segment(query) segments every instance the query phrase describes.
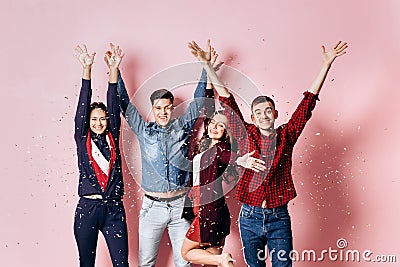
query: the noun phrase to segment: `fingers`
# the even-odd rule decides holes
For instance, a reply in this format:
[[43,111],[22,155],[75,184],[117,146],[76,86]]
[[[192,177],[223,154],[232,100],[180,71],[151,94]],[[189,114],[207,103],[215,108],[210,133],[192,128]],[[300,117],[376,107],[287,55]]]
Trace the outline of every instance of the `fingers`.
[[334,49],[335,49],[340,45],[341,41],[339,41],[335,44]]
[[261,171],[262,172],[266,170],[266,167],[262,165],[254,165],[256,166],[252,167],[258,171]]
[[[346,54],[346,51],[344,51],[348,48],[348,44],[346,42],[338,41],[335,45],[331,51],[333,51],[334,54],[333,55],[334,58],[342,55]],[[325,53],[325,48],[323,45],[323,53]]]
[[262,172],[266,170],[266,168],[262,165],[254,165],[254,166],[250,168],[252,170],[256,172]]
[[193,55],[197,56],[198,52],[198,50],[194,47],[192,43],[188,43],[188,47],[190,51]]
[[326,50],[324,45],[321,46],[322,52],[324,55],[326,52]]
[[202,61],[203,59],[204,51],[197,45],[195,41],[193,41],[188,43],[188,47],[190,51],[198,60]]
[[121,62],[122,59],[125,55],[119,45],[116,45],[112,43],[109,43],[110,47],[110,50],[106,51],[104,58],[105,61],[108,67],[118,67]]
[[219,61],[217,65],[215,67],[214,65],[214,70],[217,71],[219,70],[224,63],[223,61]]
[[79,61],[80,59],[80,57],[83,52],[82,48],[78,45],[77,45],[75,49],[74,57],[75,56]]
[[256,161],[252,167],[258,170],[259,171],[264,171],[266,170],[266,166],[261,163],[260,163]]
[[213,64],[215,63],[217,58],[218,58],[218,55],[212,46],[211,48],[211,62],[210,60],[211,65],[215,65]]
[[[346,49],[348,48],[348,44],[346,42],[340,45],[336,48],[335,48],[338,55],[342,55],[346,53],[345,50]],[[339,45],[341,42],[342,41],[339,41]]]
[[110,51],[106,51],[105,56],[105,57],[109,59],[110,58],[112,57],[112,52]]
[[75,49],[76,52],[81,53],[84,51],[82,49],[78,44]]
[[246,155],[250,157],[247,160],[247,167],[257,172],[264,171],[267,169],[264,161],[250,156],[251,155],[255,153],[255,151],[249,153]]
[[94,58],[96,54],[96,52],[94,52],[90,55],[90,59],[92,63],[94,60]]
[[122,51],[122,50],[118,45],[117,50],[118,51],[116,51],[118,56],[122,58],[124,54]]
[[193,41],[190,43],[188,43],[188,46],[191,51],[192,49],[192,54],[194,50],[196,53],[197,53],[203,50]]
[[197,44],[195,41],[192,41],[191,45],[192,45],[194,49],[198,50],[202,50]]
[[210,39],[207,40],[206,51],[209,52],[211,51],[211,48]]
[[253,158],[257,164],[265,165],[265,161],[255,158]]
[[78,45],[75,48],[75,56],[80,62],[84,67],[90,66],[93,64],[95,55],[96,55],[96,52],[89,54],[87,48],[85,44],[80,45],[82,46]]

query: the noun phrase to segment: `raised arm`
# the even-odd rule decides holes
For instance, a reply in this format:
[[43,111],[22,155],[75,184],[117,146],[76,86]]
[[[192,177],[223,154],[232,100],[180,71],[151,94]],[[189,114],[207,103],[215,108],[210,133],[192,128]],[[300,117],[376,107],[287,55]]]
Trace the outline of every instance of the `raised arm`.
[[107,99],[108,113],[110,125],[109,128],[115,140],[119,140],[120,128],[121,124],[120,111],[119,98],[117,92],[117,87],[119,67],[120,64],[124,55],[119,47],[120,46],[114,46],[111,42],[110,46],[110,50],[106,52],[105,57],[104,55],[104,60],[109,69],[109,79],[107,95]]
[[188,46],[192,54],[202,63],[204,68],[206,71],[209,78],[218,94],[223,97],[229,97],[230,95],[229,91],[227,89],[219,79],[218,74],[217,76],[216,71],[211,62],[210,62],[212,58],[212,54],[216,54],[218,56],[215,51],[213,47],[211,47],[210,42],[210,40],[207,41],[207,46],[206,51],[204,51],[199,47],[195,41],[189,42]]
[[312,112],[316,104],[316,100],[318,99],[318,95],[327,76],[327,74],[334,60],[338,57],[346,53],[345,50],[348,46],[347,47],[347,43],[342,43],[340,40],[330,51],[326,52],[324,46],[322,46],[323,65],[318,75],[314,81],[308,92],[305,92],[302,100],[297,107],[287,124],[288,133],[291,141],[296,142],[304,128],[308,120],[311,118]]
[[135,134],[140,135],[144,129],[145,127],[146,122],[145,121],[139,113],[135,106],[131,103],[120,71],[118,71],[117,86],[117,91],[119,98],[119,103],[122,114],[128,123],[130,127]]
[[194,93],[194,99],[189,105],[185,112],[179,119],[179,125],[186,128],[191,130],[195,123],[201,114],[204,106],[206,94],[207,78],[207,74],[205,70],[203,69],[201,76]]
[[229,92],[219,79],[216,73],[216,68],[212,62],[213,55],[219,56],[218,55],[215,50],[210,44],[210,40],[208,40],[207,45],[206,51],[202,50],[193,40],[188,46],[191,52],[199,61],[203,63],[204,69],[207,71],[208,77],[216,90],[220,97],[220,101],[224,109],[223,113],[227,116],[228,120],[229,128],[234,137],[239,143],[242,147],[247,137],[246,132],[246,128],[247,124],[233,96]]
[[316,95],[319,94],[320,91],[329,71],[332,64],[336,58],[346,53],[346,48],[348,47],[347,43],[342,43],[342,41],[338,41],[334,47],[331,50],[327,51],[325,50],[325,46],[322,46],[322,50],[323,64],[319,73],[308,91]]
[[82,45],[82,47],[78,45],[75,49],[75,57],[78,59],[82,66],[82,84],[79,96],[76,114],[74,119],[75,123],[75,138],[80,138],[86,136],[89,128],[90,106],[92,92],[91,87],[91,71],[94,60],[95,52],[91,54],[88,53],[86,45]]
[[[205,97],[204,110],[204,114],[205,118],[211,118],[213,115],[215,111],[214,89],[214,88],[213,84],[208,76],[207,77],[207,81]],[[218,55],[214,50],[211,54],[211,58],[210,62],[212,67],[217,71],[218,71],[221,66],[222,66],[224,62],[220,61],[216,63],[218,56]]]

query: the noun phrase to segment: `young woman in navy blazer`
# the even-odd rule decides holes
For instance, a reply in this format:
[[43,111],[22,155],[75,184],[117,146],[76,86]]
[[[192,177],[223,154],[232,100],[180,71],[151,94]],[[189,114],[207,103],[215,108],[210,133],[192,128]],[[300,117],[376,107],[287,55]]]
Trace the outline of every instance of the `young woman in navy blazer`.
[[106,52],[104,59],[109,69],[109,79],[107,95],[108,110],[103,103],[96,102],[91,104],[91,70],[95,54],[89,54],[85,45],[76,47],[75,55],[83,67],[82,83],[75,120],[75,139],[77,146],[79,177],[78,193],[80,198],[76,210],[74,224],[74,233],[78,248],[81,267],[93,267],[95,262],[98,231],[102,232],[106,241],[110,254],[113,266],[128,266],[128,239],[125,210],[122,201],[124,190],[121,167],[121,157],[119,147],[119,139],[121,122],[120,115],[119,99],[117,93],[118,68],[123,56],[121,49],[111,44],[111,50]]

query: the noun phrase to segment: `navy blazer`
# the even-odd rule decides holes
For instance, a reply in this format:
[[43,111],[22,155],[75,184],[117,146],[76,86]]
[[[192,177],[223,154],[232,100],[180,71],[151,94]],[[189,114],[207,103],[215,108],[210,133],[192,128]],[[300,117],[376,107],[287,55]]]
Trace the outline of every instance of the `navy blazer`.
[[91,81],[83,79],[75,119],[75,139],[77,146],[77,150],[79,174],[78,196],[82,196],[96,194],[102,195],[103,199],[113,198],[114,199],[122,198],[124,193],[124,185],[122,176],[121,157],[119,146],[119,140],[121,121],[120,115],[119,98],[117,94],[117,83],[108,83],[107,99],[108,119],[108,126],[106,131],[109,131],[113,137],[116,148],[116,160],[110,173],[110,176],[105,191],[103,191],[98,181],[91,163],[89,160],[88,153],[86,146],[88,135],[90,119],[90,108],[92,92],[91,85]]

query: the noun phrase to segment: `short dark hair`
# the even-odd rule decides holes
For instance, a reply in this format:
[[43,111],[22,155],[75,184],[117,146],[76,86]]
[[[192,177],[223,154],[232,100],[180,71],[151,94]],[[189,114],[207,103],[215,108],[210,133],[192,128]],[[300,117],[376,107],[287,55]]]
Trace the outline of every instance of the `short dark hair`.
[[153,92],[150,97],[151,103],[153,105],[155,100],[160,99],[169,99],[173,105],[174,97],[173,95],[169,90],[165,89],[160,89]]
[[267,96],[262,95],[264,96],[259,96],[254,99],[251,104],[251,111],[253,111],[253,107],[258,104],[262,103],[267,102],[271,103],[274,109],[275,109],[275,103],[273,99]]

